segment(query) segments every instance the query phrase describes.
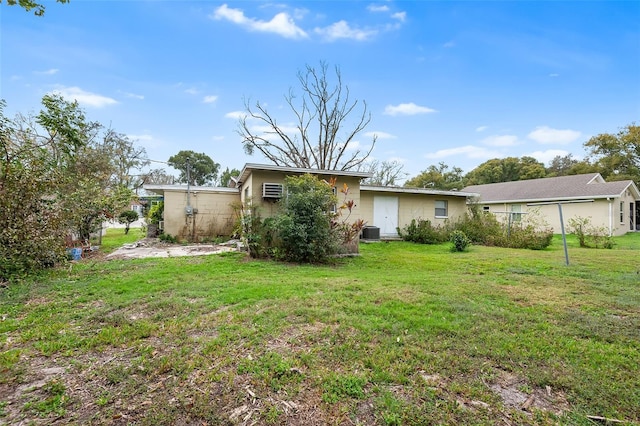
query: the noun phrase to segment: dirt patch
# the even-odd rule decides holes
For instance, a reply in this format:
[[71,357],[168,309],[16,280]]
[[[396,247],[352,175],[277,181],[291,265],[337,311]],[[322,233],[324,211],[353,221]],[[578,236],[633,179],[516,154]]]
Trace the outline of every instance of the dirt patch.
[[162,258],[192,256],[198,256],[223,253],[224,252],[237,251],[239,246],[238,241],[232,241],[222,244],[202,244],[184,245],[163,243],[157,239],[146,238],[135,243],[125,245],[106,256],[106,259],[129,259],[152,258]]
[[519,377],[512,373],[502,370],[498,370],[498,375],[495,382],[488,386],[490,389],[501,397],[503,404],[508,407],[526,412],[530,412],[535,409],[552,412],[557,415],[561,415],[565,411],[569,409],[569,405],[564,394],[560,392],[554,391],[548,385],[545,389],[537,388],[530,389],[525,379]]

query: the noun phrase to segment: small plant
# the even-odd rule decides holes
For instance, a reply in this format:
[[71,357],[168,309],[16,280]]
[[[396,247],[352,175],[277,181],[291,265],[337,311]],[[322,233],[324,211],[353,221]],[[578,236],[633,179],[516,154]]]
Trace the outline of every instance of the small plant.
[[470,243],[469,239],[463,231],[456,230],[451,233],[450,240],[452,244],[451,249],[452,252],[461,252],[465,251],[468,247]]
[[332,404],[337,402],[344,398],[350,398],[361,399],[365,397],[364,387],[366,384],[366,379],[362,377],[354,375],[339,375],[333,374],[324,382],[323,389],[324,389],[322,398],[324,402]]
[[65,395],[66,391],[64,384],[57,380],[52,380],[45,384],[42,389],[45,392],[46,396],[37,402],[30,402],[24,405],[24,409],[32,411],[45,418],[51,414],[55,414],[57,416],[62,416],[65,412],[65,408],[64,408],[68,401],[68,397]]
[[159,240],[166,243],[170,243],[174,244],[178,242],[177,238],[173,236],[170,234],[160,234],[158,238],[159,238]]

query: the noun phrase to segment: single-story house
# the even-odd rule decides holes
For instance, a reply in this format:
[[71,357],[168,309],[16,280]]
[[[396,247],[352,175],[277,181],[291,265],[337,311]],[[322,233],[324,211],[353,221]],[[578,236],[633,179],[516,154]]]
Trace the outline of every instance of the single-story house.
[[[459,191],[443,191],[413,188],[361,185],[361,181],[371,175],[366,172],[310,169],[259,164],[246,164],[234,182],[234,187],[226,188],[178,185],[144,185],[145,190],[164,196],[164,220],[161,226],[165,233],[184,238],[189,237],[194,240],[221,235],[229,235],[238,217],[239,207],[246,203],[259,204],[261,217],[269,217],[277,213],[277,202],[282,196],[284,180],[286,176],[310,173],[328,181],[332,178],[336,178],[336,188],[342,188],[345,183],[349,188],[348,199],[353,200],[356,205],[349,220],[363,219],[367,225],[379,228],[379,235],[384,238],[397,237],[397,227],[403,228],[414,219],[428,219],[435,225],[442,224],[445,220],[459,216],[467,212],[467,200],[476,194]],[[343,194],[336,192],[340,202]]]
[[606,182],[599,173],[577,175],[468,186],[462,190],[479,194],[477,201],[485,211],[493,212],[498,216],[518,218],[536,208],[557,234],[561,232],[558,204],[561,203],[565,228],[570,218],[588,218],[593,226],[606,228],[611,236],[622,235],[630,231],[640,231],[640,193],[633,180]]

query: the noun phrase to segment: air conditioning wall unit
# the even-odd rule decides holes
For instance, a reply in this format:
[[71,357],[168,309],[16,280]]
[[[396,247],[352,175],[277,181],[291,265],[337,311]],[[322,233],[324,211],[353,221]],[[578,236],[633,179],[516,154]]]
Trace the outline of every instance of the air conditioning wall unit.
[[279,183],[263,183],[262,189],[263,194],[263,198],[272,199],[278,199],[282,198],[283,190],[283,184]]

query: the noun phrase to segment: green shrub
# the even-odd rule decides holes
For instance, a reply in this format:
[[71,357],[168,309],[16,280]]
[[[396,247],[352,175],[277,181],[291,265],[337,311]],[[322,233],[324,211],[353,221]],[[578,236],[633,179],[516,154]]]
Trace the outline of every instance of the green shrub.
[[168,243],[172,243],[174,244],[178,242],[177,238],[173,236],[170,234],[163,234],[165,233],[161,234],[158,237],[160,241]]
[[470,241],[463,231],[456,230],[451,233],[450,240],[452,244],[451,249],[452,252],[462,252],[466,250],[470,243]]
[[277,239],[278,255],[285,260],[297,262],[325,262],[329,257],[337,252],[337,242],[332,229],[332,216],[331,211],[337,200],[331,187],[314,176],[309,174],[299,176],[290,176],[285,179],[285,195],[281,202],[281,213],[273,219],[273,226],[269,226],[268,231],[274,230],[275,233],[268,232],[273,241]]
[[448,240],[448,233],[447,229],[440,227],[434,227],[429,220],[416,219],[412,219],[412,221],[402,229],[398,228],[397,231],[399,235],[403,240],[423,244],[437,244],[442,243]]
[[502,224],[498,221],[495,215],[489,212],[485,212],[481,210],[479,205],[474,203],[469,205],[469,210],[457,220],[447,222],[446,227],[451,232],[458,230],[465,234],[473,244],[487,245],[492,238],[503,233],[504,229]]
[[161,221],[163,220],[164,202],[162,201],[154,205],[149,209],[148,216],[149,223],[157,224]]
[[567,231],[575,235],[578,239],[581,248],[601,248],[612,249],[614,245],[613,239],[606,227],[599,227],[592,225],[590,219],[588,218],[577,216],[568,220]]

